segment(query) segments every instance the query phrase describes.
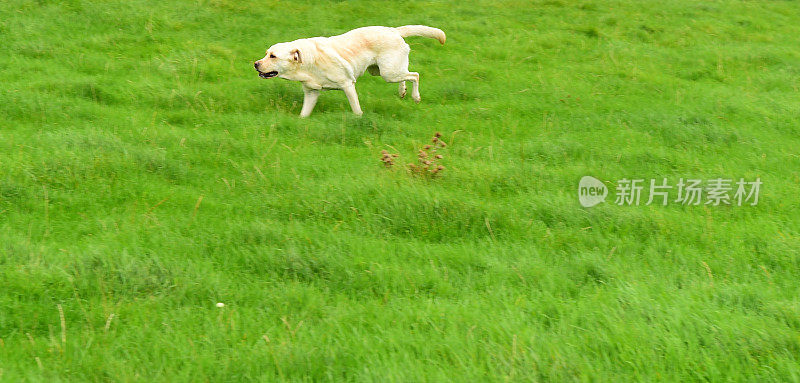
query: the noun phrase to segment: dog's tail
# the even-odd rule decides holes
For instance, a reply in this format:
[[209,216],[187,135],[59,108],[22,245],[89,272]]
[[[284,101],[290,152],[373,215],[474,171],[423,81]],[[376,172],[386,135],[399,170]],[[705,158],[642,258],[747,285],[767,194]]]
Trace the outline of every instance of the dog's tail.
[[414,36],[418,36],[432,38],[437,39],[441,44],[445,44],[446,37],[445,33],[441,30],[436,28],[431,27],[422,25],[407,25],[394,28],[400,33],[401,37]]

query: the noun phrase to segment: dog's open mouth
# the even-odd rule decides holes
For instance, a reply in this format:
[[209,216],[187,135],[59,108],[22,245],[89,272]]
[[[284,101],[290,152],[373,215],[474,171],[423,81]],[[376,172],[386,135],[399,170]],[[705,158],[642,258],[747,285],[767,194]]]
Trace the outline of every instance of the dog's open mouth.
[[260,72],[259,70],[259,77],[267,79],[267,78],[271,78],[277,76],[279,72],[275,71],[265,72]]

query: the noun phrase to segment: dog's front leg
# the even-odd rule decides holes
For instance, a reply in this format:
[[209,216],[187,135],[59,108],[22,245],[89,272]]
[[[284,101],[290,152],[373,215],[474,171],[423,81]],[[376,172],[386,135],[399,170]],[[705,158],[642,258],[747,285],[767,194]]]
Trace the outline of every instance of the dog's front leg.
[[320,93],[320,90],[310,88],[303,86],[304,96],[304,100],[300,116],[302,118],[308,117],[314,109]]
[[360,117],[363,113],[360,106],[357,93],[354,84],[351,84],[342,88],[345,93],[351,106],[352,112]]

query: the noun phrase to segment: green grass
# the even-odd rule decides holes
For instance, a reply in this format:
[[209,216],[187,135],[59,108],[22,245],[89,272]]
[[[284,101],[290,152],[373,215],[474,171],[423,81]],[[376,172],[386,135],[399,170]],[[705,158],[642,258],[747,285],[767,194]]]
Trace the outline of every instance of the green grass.
[[[663,1],[347,2],[203,0],[199,1],[9,1],[0,6],[0,381],[373,381],[377,382],[516,381],[800,381],[800,126],[800,4],[790,1]],[[269,44],[304,37],[337,34],[359,26],[418,24],[439,27],[448,33],[447,45],[412,37],[411,70],[421,73],[422,104],[397,98],[395,85],[367,75],[357,85],[365,115],[355,119],[342,92],[325,92],[310,119],[297,118],[303,98],[299,83],[258,79],[251,65]],[[761,178],[763,185],[758,206],[617,206],[609,202],[587,210],[577,203],[577,181],[587,174],[612,182],[622,178]],[[442,178],[414,178],[402,169],[437,130],[448,143]],[[402,154],[395,169],[385,169],[378,160],[383,149]]]

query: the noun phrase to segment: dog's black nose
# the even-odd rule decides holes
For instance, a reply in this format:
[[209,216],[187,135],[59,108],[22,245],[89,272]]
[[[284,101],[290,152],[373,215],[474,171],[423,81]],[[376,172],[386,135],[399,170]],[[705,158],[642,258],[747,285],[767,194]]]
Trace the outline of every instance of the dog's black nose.
[[258,62],[254,62],[254,68],[257,69],[258,69],[259,64]]

